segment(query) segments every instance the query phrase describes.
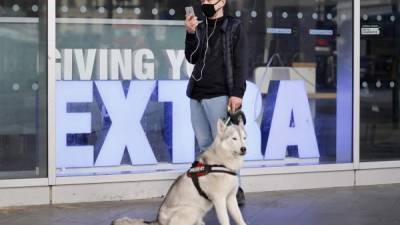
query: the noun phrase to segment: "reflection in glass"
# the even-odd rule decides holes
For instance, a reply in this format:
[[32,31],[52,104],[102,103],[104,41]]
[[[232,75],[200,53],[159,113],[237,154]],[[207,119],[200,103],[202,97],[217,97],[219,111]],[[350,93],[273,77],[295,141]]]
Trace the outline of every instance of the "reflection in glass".
[[47,35],[45,25],[46,12],[42,11],[45,7],[45,1],[16,1],[2,0],[0,4],[0,101],[1,108],[0,117],[0,179],[15,178],[24,178],[43,177],[47,176],[47,118],[46,114],[47,96],[46,92],[47,82],[47,54],[46,41]]
[[361,1],[361,40],[360,97],[361,101],[360,106],[360,161],[400,160],[400,153],[399,106],[399,71],[400,40],[399,36],[400,32],[400,26],[398,21],[400,1],[396,0],[391,1],[383,0],[371,2]]
[[[285,158],[274,165],[296,165],[330,163],[348,163],[352,161],[352,1],[344,0],[314,1],[266,1],[230,0],[226,9],[229,14],[242,20],[249,36],[251,71],[249,71],[248,80],[255,83],[261,90],[265,108],[272,104],[267,102],[269,80],[303,80],[309,104],[305,107],[310,107],[320,158],[298,160],[297,147],[288,146]],[[201,13],[199,1],[195,0],[182,4],[182,0],[160,1],[137,0],[127,1],[106,0],[100,1],[58,0],[57,5],[57,74],[58,80],[64,82],[80,80],[126,80],[120,83],[126,92],[129,88],[129,80],[184,80],[190,76],[191,66],[184,61],[176,69],[173,62],[179,61],[184,45],[185,31],[183,24],[185,5],[192,5],[199,20],[204,20]],[[158,93],[156,89],[151,97],[142,119],[141,124],[152,147],[157,161],[168,163],[172,161],[171,148],[171,104],[158,102]],[[69,105],[71,112],[92,112],[91,133],[68,135],[68,146],[94,146],[95,161],[111,123],[106,107],[98,96],[98,90],[94,87],[93,92],[94,99],[92,103],[74,104]],[[126,59],[119,73],[112,78],[112,66],[114,58]],[[265,121],[260,121],[263,146],[260,152],[264,153],[269,127],[263,125]],[[130,157],[126,152],[121,162],[122,165],[132,165]],[[147,52],[143,58],[134,58],[139,53]],[[271,66],[265,74],[267,63]],[[269,77],[263,81],[264,74]]]

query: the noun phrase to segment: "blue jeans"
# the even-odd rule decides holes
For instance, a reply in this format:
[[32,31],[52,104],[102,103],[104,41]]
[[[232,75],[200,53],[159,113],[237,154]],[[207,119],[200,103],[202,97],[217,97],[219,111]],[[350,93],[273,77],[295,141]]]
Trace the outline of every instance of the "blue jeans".
[[204,99],[200,101],[192,99],[190,99],[191,119],[193,129],[201,152],[207,149],[212,143],[217,134],[217,123],[218,119],[222,119],[227,116],[227,112],[228,96],[221,96],[208,99]]

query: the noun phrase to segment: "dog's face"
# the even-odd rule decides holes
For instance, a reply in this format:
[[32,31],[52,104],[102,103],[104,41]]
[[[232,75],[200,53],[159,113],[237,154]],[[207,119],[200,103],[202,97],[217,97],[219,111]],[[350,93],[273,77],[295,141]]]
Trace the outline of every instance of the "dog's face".
[[246,147],[247,149],[246,141],[247,135],[245,131],[244,126],[242,121],[239,122],[239,125],[234,125],[226,126],[224,122],[222,120],[218,120],[218,125],[217,123],[218,131],[218,137],[220,138],[221,142],[221,146],[225,154],[229,154],[235,157],[238,156],[244,156],[246,153]]

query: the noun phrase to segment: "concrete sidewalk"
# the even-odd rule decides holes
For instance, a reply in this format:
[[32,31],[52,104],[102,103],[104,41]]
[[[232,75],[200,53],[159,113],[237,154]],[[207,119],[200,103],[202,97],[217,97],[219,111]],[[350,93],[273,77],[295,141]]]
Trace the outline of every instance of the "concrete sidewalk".
[[[247,194],[247,204],[241,209],[248,225],[400,225],[400,184],[389,185],[348,188],[337,188],[310,190],[270,192],[251,194]],[[0,209],[0,225],[109,225],[114,218],[126,216],[150,220],[154,219],[162,199],[149,200],[76,204],[45,206],[37,206],[6,209]],[[206,224],[214,225],[218,224],[213,210],[207,216],[205,220]]]

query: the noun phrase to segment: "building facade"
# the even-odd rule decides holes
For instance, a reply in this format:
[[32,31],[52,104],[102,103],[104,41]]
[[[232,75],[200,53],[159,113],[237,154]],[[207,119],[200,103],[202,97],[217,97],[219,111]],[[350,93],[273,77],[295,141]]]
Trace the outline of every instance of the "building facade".
[[[118,200],[158,197],[163,195],[176,177],[187,169],[198,153],[190,121],[189,100],[185,94],[187,82],[194,67],[184,58],[185,18],[185,6],[193,6],[198,17],[202,20],[199,1],[167,0],[163,1],[125,0],[5,0],[0,3],[0,100],[2,107],[0,115],[0,206]],[[243,107],[247,117],[248,147],[241,182],[246,192],[380,184],[400,182],[399,79],[400,71],[399,0],[343,0],[269,1],[229,0],[225,14],[242,19],[249,38],[250,67]]]

